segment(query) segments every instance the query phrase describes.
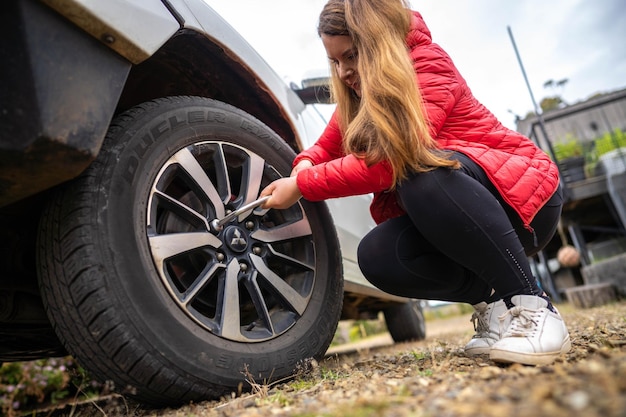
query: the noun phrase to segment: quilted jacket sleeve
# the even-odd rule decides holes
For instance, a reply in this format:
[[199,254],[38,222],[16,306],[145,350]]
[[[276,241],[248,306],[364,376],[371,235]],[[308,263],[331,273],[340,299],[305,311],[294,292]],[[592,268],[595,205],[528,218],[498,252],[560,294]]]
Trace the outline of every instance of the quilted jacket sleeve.
[[335,112],[321,136],[313,146],[299,154],[293,162],[294,166],[303,159],[309,159],[315,166],[299,171],[297,178],[297,184],[305,199],[312,201],[318,201],[333,198],[377,192],[390,189],[392,181],[392,168],[386,161],[369,166],[363,160],[353,155],[344,155],[342,145],[342,136],[338,123],[337,111]]
[[392,183],[392,168],[385,160],[368,167],[364,160],[352,155],[348,155],[299,171],[297,178],[297,184],[304,198],[311,201],[320,201],[325,199],[380,192],[389,189]]
[[337,112],[335,111],[332,116],[324,131],[318,140],[314,145],[298,154],[293,162],[293,166],[297,165],[297,163],[304,159],[308,159],[315,165],[335,159],[343,156],[342,145],[342,136],[337,119]]

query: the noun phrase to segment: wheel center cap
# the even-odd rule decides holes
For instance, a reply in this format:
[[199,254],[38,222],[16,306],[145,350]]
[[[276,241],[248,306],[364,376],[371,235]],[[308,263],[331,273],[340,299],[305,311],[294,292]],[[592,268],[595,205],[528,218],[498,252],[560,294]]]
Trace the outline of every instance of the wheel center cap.
[[224,241],[227,246],[233,251],[241,253],[247,250],[248,246],[248,242],[246,233],[240,227],[236,226],[231,226],[224,230]]

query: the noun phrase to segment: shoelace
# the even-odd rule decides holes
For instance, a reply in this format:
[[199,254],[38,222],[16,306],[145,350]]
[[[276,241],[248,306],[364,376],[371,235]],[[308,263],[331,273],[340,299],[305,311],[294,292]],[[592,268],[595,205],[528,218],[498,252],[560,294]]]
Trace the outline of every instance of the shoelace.
[[[505,336],[521,337],[532,336],[536,330],[538,321],[534,320],[541,312],[536,310],[532,310],[519,306],[515,306],[499,316],[500,328],[501,333],[506,330]],[[512,316],[510,325],[509,325],[508,329],[503,329],[503,324],[509,314]]]
[[482,310],[477,310],[473,312],[471,319],[476,333],[473,338],[481,338],[488,334],[489,330],[489,326],[487,320],[487,309]]

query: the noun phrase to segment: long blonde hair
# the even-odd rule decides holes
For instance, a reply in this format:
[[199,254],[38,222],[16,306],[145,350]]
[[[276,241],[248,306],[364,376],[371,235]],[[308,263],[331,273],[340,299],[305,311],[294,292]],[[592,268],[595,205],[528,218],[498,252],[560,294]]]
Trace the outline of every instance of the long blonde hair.
[[417,82],[417,78],[405,42],[409,30],[411,14],[405,0],[329,0],[319,16],[318,35],[349,36],[358,54],[358,72],[360,77],[361,97],[357,97],[352,89],[342,82],[335,68],[331,65],[331,94],[338,107],[339,122],[344,138],[344,151],[364,158],[368,166],[386,159],[393,168],[393,187],[406,178],[409,172],[424,172],[439,167],[459,167],[459,162],[448,158],[437,146],[429,131],[429,126],[424,114],[422,97]]

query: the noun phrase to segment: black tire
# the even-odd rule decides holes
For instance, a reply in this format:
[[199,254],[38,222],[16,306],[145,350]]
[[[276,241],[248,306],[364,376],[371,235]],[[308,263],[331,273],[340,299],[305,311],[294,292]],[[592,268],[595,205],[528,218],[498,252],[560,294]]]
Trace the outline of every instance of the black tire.
[[425,339],[426,335],[425,321],[424,317],[422,304],[420,300],[412,299],[405,303],[388,308],[383,311],[387,328],[394,342],[403,342],[415,340],[421,340]]
[[246,113],[223,103],[198,97],[172,97],[144,103],[116,118],[97,159],[81,177],[63,189],[42,215],[38,248],[41,292],[52,323],[67,349],[95,378],[114,382],[116,390],[153,405],[172,405],[218,397],[246,385],[244,379],[267,382],[289,376],[303,359],[322,357],[334,336],[343,301],[343,284],[337,235],[325,204],[302,201],[287,210],[254,210],[226,225],[219,233],[209,227],[211,220],[256,199],[261,189],[274,179],[289,174],[294,153],[273,131]]

